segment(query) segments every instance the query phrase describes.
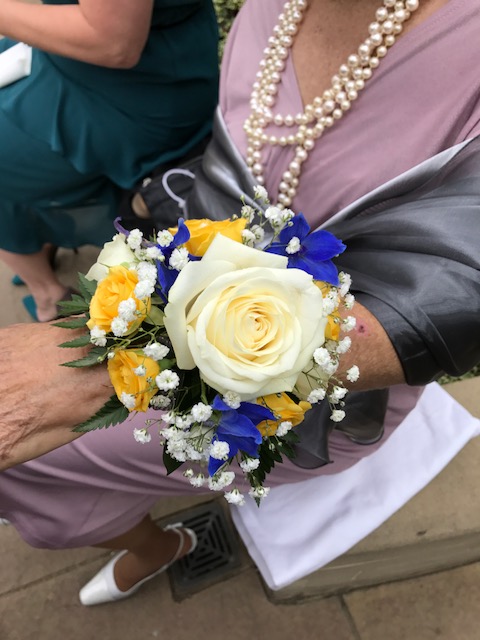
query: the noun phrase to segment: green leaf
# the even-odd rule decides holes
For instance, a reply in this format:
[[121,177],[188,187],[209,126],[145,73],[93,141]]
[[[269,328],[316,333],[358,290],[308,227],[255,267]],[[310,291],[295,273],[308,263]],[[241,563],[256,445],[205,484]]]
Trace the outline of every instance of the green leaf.
[[70,320],[61,321],[53,324],[53,325],[61,328],[72,329],[81,328],[85,326],[87,322],[87,318],[84,316],[76,318],[73,318]]
[[165,467],[167,471],[167,476],[173,472],[182,466],[183,462],[181,462],[171,457],[164,447],[163,454],[163,462]]
[[65,342],[59,345],[59,347],[66,348],[75,348],[89,345],[90,343],[90,336],[89,334],[85,334],[74,339],[75,340]]
[[278,450],[283,454],[289,458],[293,458],[297,456],[294,450],[289,444],[285,443],[279,443],[278,446]]
[[78,283],[79,291],[85,302],[89,303],[95,292],[98,284],[96,280],[90,280],[86,278],[84,274],[78,273]]
[[158,326],[164,326],[164,313],[161,309],[156,306],[152,305],[149,312],[148,316],[145,318],[144,322],[151,325]]
[[115,425],[125,421],[129,414],[128,410],[121,403],[116,396],[112,396],[99,411],[90,418],[78,425],[76,425],[73,431],[79,433],[83,433]]
[[80,359],[68,362],[62,364],[62,366],[73,367],[84,367],[96,365],[101,364],[107,354],[107,350],[103,348],[99,347],[93,347],[90,351],[85,357]]
[[85,313],[89,310],[89,304],[82,299],[79,295],[73,294],[71,300],[66,301],[62,301],[56,304],[61,308],[61,315],[66,316],[73,315],[77,315]]

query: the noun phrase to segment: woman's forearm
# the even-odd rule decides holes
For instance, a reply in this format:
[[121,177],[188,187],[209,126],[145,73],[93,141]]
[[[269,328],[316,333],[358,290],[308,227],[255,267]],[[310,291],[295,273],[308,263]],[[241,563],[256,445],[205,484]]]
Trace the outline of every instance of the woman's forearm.
[[[351,314],[356,317],[356,327],[348,334],[352,342],[350,350],[341,357],[338,375],[347,388],[357,391],[377,389],[406,382],[402,366],[394,348],[387,334],[377,319],[360,303],[356,302]],[[352,384],[346,378],[346,372],[352,365],[358,365],[360,372],[360,376],[357,382]]]
[[80,358],[85,354],[85,349],[68,349],[56,347],[60,343],[73,338],[73,331],[38,323],[14,325],[0,330],[0,351],[2,364],[0,371],[0,471],[25,460],[36,457],[74,439],[79,436],[72,432],[73,427],[96,413],[114,393],[105,365],[83,369],[59,366],[65,362]]
[[16,0],[0,0],[0,33],[6,36],[51,53],[102,66],[114,68],[129,68],[136,64],[144,47],[149,31],[153,4],[153,0],[83,0],[77,5],[51,5],[29,4]]

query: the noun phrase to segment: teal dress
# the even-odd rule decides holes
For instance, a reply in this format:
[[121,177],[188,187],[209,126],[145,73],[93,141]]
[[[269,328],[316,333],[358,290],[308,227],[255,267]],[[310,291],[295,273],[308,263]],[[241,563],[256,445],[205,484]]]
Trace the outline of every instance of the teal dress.
[[[211,0],[155,0],[150,34],[139,63],[132,69],[108,69],[33,49],[32,75],[0,90],[0,248],[17,253],[34,253],[46,242],[69,248],[89,244],[101,245],[111,237],[121,190],[130,188],[157,165],[180,157],[208,134],[217,98],[218,69],[216,20]],[[11,39],[0,40],[0,51],[16,44]],[[47,4],[73,4],[75,1],[47,0]]]

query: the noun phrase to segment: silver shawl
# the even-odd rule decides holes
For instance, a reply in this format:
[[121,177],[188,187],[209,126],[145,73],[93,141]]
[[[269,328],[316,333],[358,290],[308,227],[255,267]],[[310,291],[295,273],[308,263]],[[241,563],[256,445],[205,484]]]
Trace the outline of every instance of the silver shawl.
[[[337,260],[337,267],[351,274],[355,297],[376,316],[388,334],[403,366],[407,383],[411,385],[424,385],[445,372],[451,375],[463,374],[480,361],[480,137],[453,147],[424,162],[362,197],[331,218],[322,226],[336,235],[347,245],[347,250]],[[164,206],[156,226],[169,226],[172,217],[223,219],[238,209],[241,197],[247,204],[252,202],[255,183],[243,159],[231,141],[219,110],[215,119],[212,138],[203,155],[189,162],[187,168],[196,179],[182,190],[186,197],[178,198],[173,211]],[[356,442],[368,444],[381,438],[388,397],[388,388],[370,391],[349,393],[346,405],[346,419],[336,426]],[[296,430],[301,439],[294,462],[302,466],[313,467],[328,463],[328,435],[333,427],[328,406],[324,403],[307,413],[307,418]]]

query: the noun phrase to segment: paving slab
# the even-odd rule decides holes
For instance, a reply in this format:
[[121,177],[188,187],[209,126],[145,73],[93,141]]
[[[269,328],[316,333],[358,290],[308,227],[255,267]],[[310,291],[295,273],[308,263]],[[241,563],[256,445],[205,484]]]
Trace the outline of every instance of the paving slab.
[[361,640],[478,640],[480,636],[480,563],[425,577],[421,580],[408,580],[361,591],[343,596]]
[[[0,595],[23,588],[28,585],[67,571],[80,564],[87,564],[107,554],[104,550],[90,548],[60,551],[54,551],[34,549],[22,541],[13,526],[0,526],[0,547],[1,567]],[[0,639],[4,640],[1,634]]]
[[12,594],[0,597],[0,637],[5,640],[83,640],[90,637],[105,640],[144,640],[156,638],[172,638],[182,640],[203,637],[219,640],[226,637],[230,640],[269,640],[273,637],[277,640],[313,640],[320,637],[325,640],[357,640],[340,600],[334,598],[295,607],[277,607],[267,602],[255,570],[249,569],[227,582],[216,585],[179,604],[172,601],[167,576],[163,575],[148,585],[136,596],[122,603],[116,603],[89,608],[82,607],[77,600],[78,589],[92,574],[93,566],[79,568]]

